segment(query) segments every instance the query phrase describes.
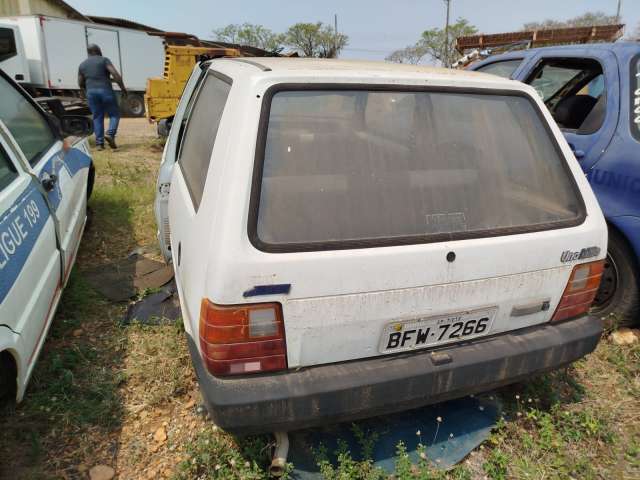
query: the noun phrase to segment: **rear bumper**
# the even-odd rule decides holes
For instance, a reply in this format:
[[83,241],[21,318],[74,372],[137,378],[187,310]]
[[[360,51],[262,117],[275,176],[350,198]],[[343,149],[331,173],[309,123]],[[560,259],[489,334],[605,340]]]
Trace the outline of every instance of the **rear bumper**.
[[193,339],[188,338],[190,350],[205,402],[214,422],[222,428],[238,434],[293,430],[400,411],[488,390],[525,379],[532,375],[557,368],[570,363],[593,351],[601,337],[602,327],[600,318],[588,316],[555,325],[547,324],[440,349],[433,356],[430,350],[306,368],[282,373],[221,379],[210,375],[204,367]]

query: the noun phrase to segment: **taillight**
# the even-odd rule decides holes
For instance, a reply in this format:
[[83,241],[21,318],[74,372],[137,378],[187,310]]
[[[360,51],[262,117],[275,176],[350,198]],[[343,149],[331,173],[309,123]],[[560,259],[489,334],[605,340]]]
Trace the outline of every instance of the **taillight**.
[[564,320],[582,315],[588,312],[595,297],[599,287],[604,267],[604,260],[576,265],[573,270],[558,306],[553,316],[551,321],[559,321]]
[[203,359],[210,373],[220,376],[246,374],[282,370],[287,369],[284,327],[280,303],[249,304],[230,306],[219,306],[204,298],[201,303],[200,320],[200,342]]

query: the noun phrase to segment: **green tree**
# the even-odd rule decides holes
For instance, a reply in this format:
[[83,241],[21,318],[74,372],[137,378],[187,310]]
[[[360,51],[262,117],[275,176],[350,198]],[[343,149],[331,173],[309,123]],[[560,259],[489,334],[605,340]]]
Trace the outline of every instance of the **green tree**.
[[524,24],[523,29],[526,30],[533,30],[572,27],[581,27],[599,25],[609,25],[616,24],[616,15],[608,15],[601,11],[597,11],[595,12],[587,12],[579,16],[562,21],[552,19],[548,19],[538,22],[531,22]]
[[399,50],[393,52],[384,59],[388,61],[397,63],[418,64],[426,54],[424,50],[420,48],[416,45],[412,46],[409,46]]
[[435,28],[424,31],[420,39],[416,44],[394,52],[387,57],[386,60],[402,63],[409,63],[418,64],[426,55],[434,61],[448,67],[459,57],[458,53],[455,49],[455,42],[458,37],[462,36],[473,35],[477,33],[477,28],[464,18],[458,18],[455,23],[449,25],[448,34],[448,43],[445,29]]
[[456,39],[462,36],[475,35],[478,31],[476,27],[463,18],[458,18],[454,24],[449,25],[448,34],[448,40],[444,29],[436,28],[424,31],[417,45],[418,47],[423,49],[432,59],[440,62],[445,66],[449,66],[460,56],[455,48]]
[[283,36],[283,43],[296,51],[300,54],[307,57],[328,58],[334,58],[338,56],[340,52],[348,43],[348,36],[344,34],[335,32],[333,28],[320,22],[315,23],[298,23],[291,26]]
[[223,42],[250,46],[269,51],[278,52],[282,49],[282,35],[278,34],[263,26],[249,23],[242,24],[230,24],[225,27],[213,30],[215,40]]

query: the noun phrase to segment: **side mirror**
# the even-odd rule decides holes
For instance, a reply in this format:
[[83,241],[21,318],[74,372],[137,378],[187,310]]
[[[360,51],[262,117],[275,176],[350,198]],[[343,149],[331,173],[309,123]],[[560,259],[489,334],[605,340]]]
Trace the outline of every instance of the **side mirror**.
[[93,124],[92,120],[84,116],[78,115],[64,115],[60,120],[61,130],[65,136],[87,136],[93,133]]

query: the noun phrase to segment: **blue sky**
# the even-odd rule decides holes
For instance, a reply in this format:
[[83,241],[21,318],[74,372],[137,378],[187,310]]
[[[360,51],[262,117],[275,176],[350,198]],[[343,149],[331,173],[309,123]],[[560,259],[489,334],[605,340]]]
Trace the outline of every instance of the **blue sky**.
[[[338,14],[338,29],[350,36],[350,43],[341,56],[345,58],[382,59],[391,51],[414,43],[425,29],[443,26],[445,18],[444,0],[229,0],[223,1],[191,0],[65,0],[85,14],[125,18],[154,26],[165,30],[192,33],[202,38],[210,38],[213,29],[232,23],[258,23],[278,32],[284,31],[290,25],[300,21],[333,23],[333,14]],[[618,0],[452,0],[452,18],[465,17],[483,33],[491,33],[519,30],[525,22],[540,20],[547,18],[562,19],[570,18],[588,11],[600,10],[614,15]],[[622,0],[622,21],[627,24],[627,31],[632,32],[640,21],[640,0]]]

